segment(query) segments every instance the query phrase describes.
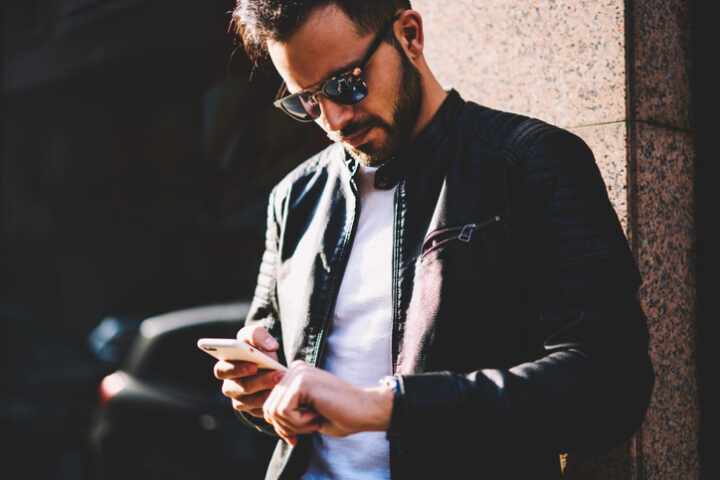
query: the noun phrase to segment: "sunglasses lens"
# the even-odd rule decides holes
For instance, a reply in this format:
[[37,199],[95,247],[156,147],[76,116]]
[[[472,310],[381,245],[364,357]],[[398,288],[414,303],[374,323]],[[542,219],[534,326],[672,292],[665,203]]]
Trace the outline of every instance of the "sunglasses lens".
[[[340,104],[354,104],[364,99],[368,93],[367,87],[363,80],[356,76],[351,74],[347,74],[326,82],[321,93],[333,102]],[[303,121],[310,121],[318,118],[321,113],[320,106],[315,95],[304,93],[300,93],[281,98],[280,103],[284,111],[296,119]]]
[[304,95],[293,95],[282,100],[282,107],[292,116],[300,120],[311,120],[320,117],[320,109],[318,103]]
[[336,103],[343,104],[353,104],[362,100],[367,96],[368,90],[366,85],[362,79],[354,75],[343,75],[331,81],[327,82],[323,90],[324,94],[331,100]]

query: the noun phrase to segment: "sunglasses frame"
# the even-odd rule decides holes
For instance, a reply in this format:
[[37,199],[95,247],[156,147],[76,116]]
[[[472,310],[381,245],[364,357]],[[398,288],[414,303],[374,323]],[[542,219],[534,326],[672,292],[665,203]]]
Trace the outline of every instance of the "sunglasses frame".
[[[307,118],[299,117],[287,109],[283,103],[290,99],[308,95],[310,100],[316,101],[317,96],[322,95],[335,103],[344,104],[348,105],[358,103],[368,96],[367,85],[360,77],[364,69],[372,56],[382,42],[388,30],[401,15],[399,12],[389,20],[378,32],[363,58],[357,66],[350,70],[341,74],[330,77],[315,84],[321,84],[318,88],[309,87],[290,95],[283,96],[288,90],[285,82],[283,81],[275,97],[273,105],[281,110],[295,120],[308,123],[316,120],[319,116],[314,118],[306,111]],[[332,82],[336,82],[343,79],[349,84],[358,83],[363,86],[366,93],[359,99],[346,103],[338,102],[325,92],[326,87]]]

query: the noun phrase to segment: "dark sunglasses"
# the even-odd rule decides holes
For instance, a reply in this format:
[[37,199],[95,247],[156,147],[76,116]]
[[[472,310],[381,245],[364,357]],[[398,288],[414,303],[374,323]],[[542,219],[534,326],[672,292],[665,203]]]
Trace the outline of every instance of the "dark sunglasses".
[[358,103],[368,95],[368,89],[366,83],[359,77],[370,59],[381,43],[388,30],[399,17],[399,13],[393,17],[381,28],[358,66],[348,72],[332,77],[321,82],[318,88],[310,87],[294,94],[283,96],[287,91],[287,85],[283,82],[276,96],[274,105],[296,120],[303,122],[309,122],[318,118],[321,113],[320,107],[317,97],[323,95],[334,103],[346,105]]

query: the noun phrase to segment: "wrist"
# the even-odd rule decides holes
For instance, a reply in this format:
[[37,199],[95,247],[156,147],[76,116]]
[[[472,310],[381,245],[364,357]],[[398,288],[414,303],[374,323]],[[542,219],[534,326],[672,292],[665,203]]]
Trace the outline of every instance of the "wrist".
[[364,388],[368,398],[368,411],[370,414],[368,417],[365,431],[387,431],[390,425],[395,394],[394,387],[387,385],[381,385],[377,387],[370,387]]

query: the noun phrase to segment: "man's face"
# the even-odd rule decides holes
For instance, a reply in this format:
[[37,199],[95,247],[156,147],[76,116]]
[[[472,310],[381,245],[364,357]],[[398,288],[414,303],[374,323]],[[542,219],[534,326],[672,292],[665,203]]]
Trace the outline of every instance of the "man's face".
[[[362,164],[374,166],[384,163],[409,138],[417,121],[422,100],[422,89],[420,75],[401,50],[383,41],[361,74],[368,87],[368,96],[355,105],[343,105],[334,103],[322,95],[318,96],[322,114],[316,121],[327,133],[332,140],[343,143],[344,147]],[[269,42],[268,49],[273,63],[293,93],[333,76],[351,70],[359,64],[373,40],[375,32],[361,33],[350,19],[336,6],[332,4],[314,11],[296,33],[286,42]]]

